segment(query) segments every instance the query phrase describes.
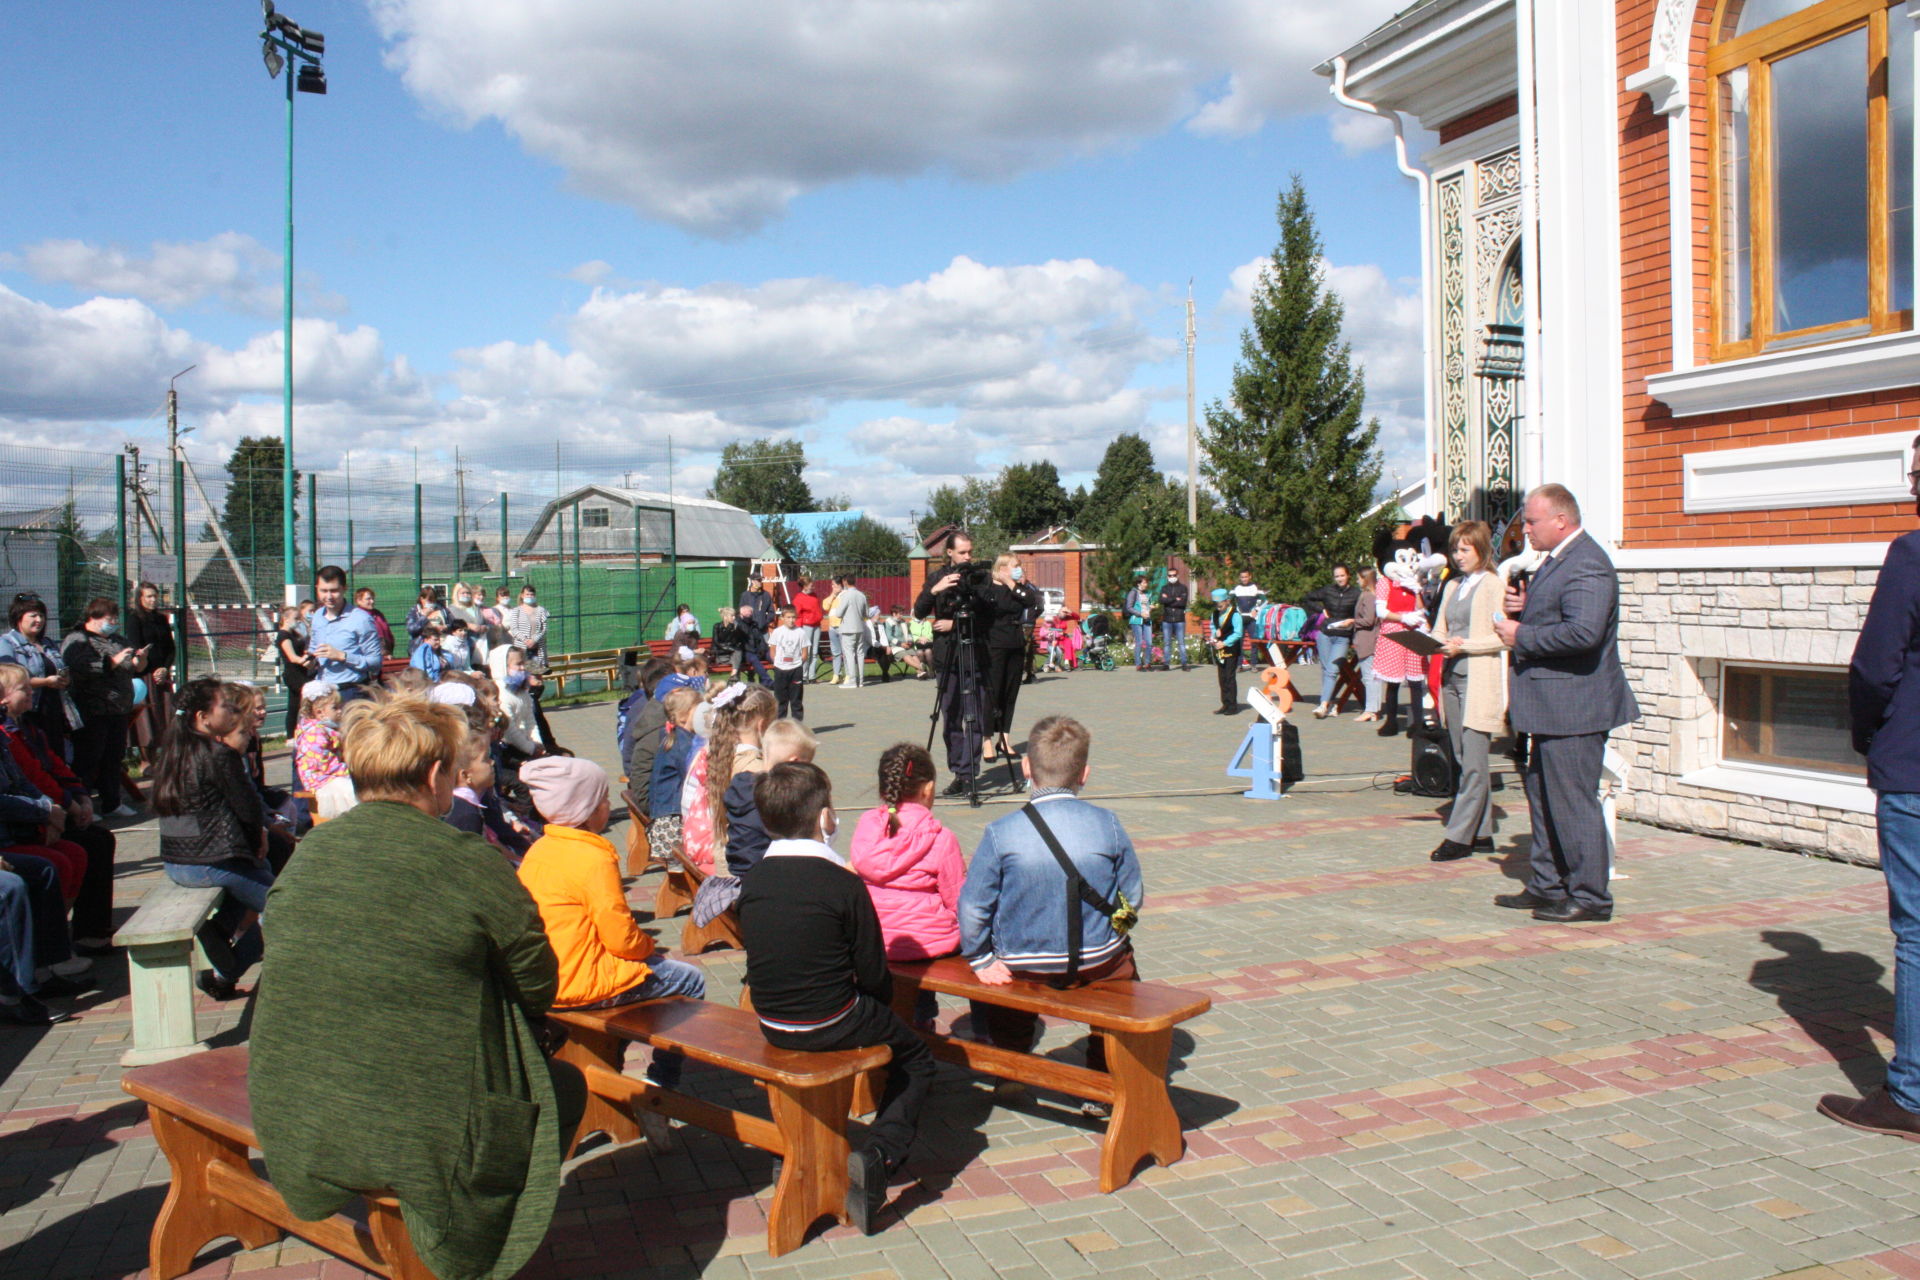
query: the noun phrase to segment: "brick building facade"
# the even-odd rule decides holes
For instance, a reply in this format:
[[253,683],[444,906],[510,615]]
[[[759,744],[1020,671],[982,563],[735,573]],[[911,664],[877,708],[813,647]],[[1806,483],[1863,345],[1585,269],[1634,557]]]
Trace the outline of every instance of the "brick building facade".
[[1920,5],[1897,0],[1424,0],[1322,67],[1343,102],[1433,131],[1438,142],[1408,167],[1420,182],[1429,346],[1429,454],[1433,486],[1448,517],[1506,518],[1527,486],[1553,479],[1570,485],[1622,572],[1622,655],[1646,716],[1615,739],[1632,767],[1620,811],[1655,822],[1870,859],[1873,800],[1845,738],[1844,672],[1887,542],[1916,523],[1904,471],[1920,412],[1920,337],[1913,332],[1913,69]]

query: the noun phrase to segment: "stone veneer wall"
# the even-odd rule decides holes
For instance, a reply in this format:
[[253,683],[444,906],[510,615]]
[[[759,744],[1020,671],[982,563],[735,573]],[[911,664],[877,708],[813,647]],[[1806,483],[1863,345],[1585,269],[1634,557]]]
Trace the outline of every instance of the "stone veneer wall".
[[1633,769],[1617,808],[1621,817],[1869,863],[1877,863],[1873,815],[1686,785],[1678,778],[1719,762],[1721,664],[1740,660],[1846,668],[1879,572],[1872,568],[1826,569],[1622,571],[1620,653],[1643,718],[1615,735],[1611,743],[1628,755]]

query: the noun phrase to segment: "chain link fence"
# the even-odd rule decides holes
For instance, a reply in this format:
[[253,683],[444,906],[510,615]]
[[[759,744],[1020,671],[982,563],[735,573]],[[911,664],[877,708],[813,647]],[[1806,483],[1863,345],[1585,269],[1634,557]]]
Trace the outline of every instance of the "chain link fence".
[[[739,599],[758,552],[701,557],[702,540],[688,530],[714,504],[658,502],[668,494],[644,494],[633,508],[567,499],[589,485],[613,494],[636,494],[590,465],[556,458],[550,468],[519,465],[417,475],[406,463],[356,464],[296,476],[292,576],[298,600],[310,596],[315,567],[334,564],[346,570],[352,590],[370,589],[395,634],[395,657],[407,657],[406,615],[425,585],[450,600],[454,584],[467,583],[486,604],[503,588],[514,600],[529,585],[550,613],[549,650],[554,655],[604,651],[662,639],[679,603],[691,606],[710,635],[721,607]],[[175,623],[176,680],[210,673],[272,686],[279,680],[271,644],[287,592],[278,450],[264,467],[226,464],[157,447],[112,454],[0,444],[0,599],[31,593],[48,603],[50,630],[77,627],[89,599],[107,597],[127,612],[141,583],[152,583]],[[853,574],[876,605],[909,604],[905,565],[806,564],[789,589],[836,574]]]

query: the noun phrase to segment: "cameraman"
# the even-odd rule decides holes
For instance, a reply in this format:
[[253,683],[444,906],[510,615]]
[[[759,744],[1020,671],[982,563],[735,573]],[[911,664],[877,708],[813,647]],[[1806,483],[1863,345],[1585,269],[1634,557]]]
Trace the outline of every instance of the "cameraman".
[[[933,666],[939,681],[937,711],[944,719],[951,782],[943,794],[953,797],[969,793],[979,766],[984,725],[985,644],[991,613],[979,598],[989,574],[989,566],[972,562],[973,540],[969,534],[957,531],[948,542],[946,567],[928,579],[914,604],[914,616],[919,619],[933,618]],[[973,660],[971,672],[961,671],[959,655],[962,640],[968,641]]]

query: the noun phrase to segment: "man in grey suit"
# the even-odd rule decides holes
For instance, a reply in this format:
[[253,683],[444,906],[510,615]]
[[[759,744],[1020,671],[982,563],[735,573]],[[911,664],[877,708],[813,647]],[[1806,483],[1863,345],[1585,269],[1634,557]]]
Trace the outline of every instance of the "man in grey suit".
[[1531,735],[1525,786],[1532,819],[1531,869],[1525,892],[1496,896],[1497,906],[1531,910],[1534,919],[1565,923],[1610,920],[1614,908],[1609,886],[1609,856],[1599,786],[1607,734],[1640,715],[1617,655],[1619,592],[1617,574],[1605,549],[1582,529],[1578,502],[1564,486],[1547,483],[1529,492],[1522,513],[1529,544],[1549,555],[1522,590],[1508,589],[1505,617],[1495,620],[1496,631],[1513,652],[1509,712],[1514,731]]
[[854,583],[854,578],[846,576],[837,607],[840,619],[837,627],[841,634],[841,644],[846,666],[846,673],[840,688],[862,687],[864,683],[864,669],[868,645],[866,625],[867,597]]

